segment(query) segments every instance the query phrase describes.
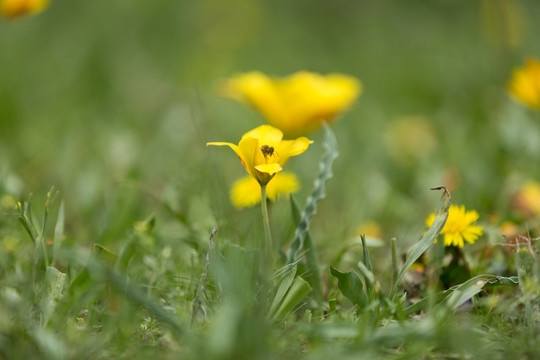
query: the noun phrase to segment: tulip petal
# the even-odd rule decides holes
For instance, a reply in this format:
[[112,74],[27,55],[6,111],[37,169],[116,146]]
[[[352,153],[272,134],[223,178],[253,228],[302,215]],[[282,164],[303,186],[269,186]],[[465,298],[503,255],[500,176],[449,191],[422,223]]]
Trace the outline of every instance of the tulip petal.
[[238,75],[225,82],[221,88],[221,94],[235,100],[249,104],[255,108],[266,118],[272,123],[278,126],[286,121],[287,113],[283,106],[283,102],[279,93],[278,93],[274,83],[268,76],[260,72],[256,71]]
[[300,71],[287,77],[279,78],[271,78],[259,72],[251,72],[238,75],[226,81],[222,87],[222,94],[230,98],[252,105],[263,115],[270,124],[275,126],[291,137],[306,133],[320,127],[323,121],[330,122],[350,107],[362,91],[362,84],[355,78],[340,74],[330,74],[326,76],[305,71]]
[[267,145],[271,147],[277,147],[282,139],[283,135],[282,131],[276,128],[269,125],[262,125],[250,131],[243,135],[242,139],[247,138],[254,138],[258,139],[260,145]]
[[250,137],[248,138],[242,138],[240,141],[238,146],[245,160],[246,168],[253,176],[257,176],[254,169],[255,165],[264,162],[264,157],[259,147],[259,141],[255,138]]
[[285,140],[280,143],[277,149],[277,152],[279,157],[278,162],[282,166],[287,162],[290,157],[298,155],[306,151],[308,147],[313,141],[308,139],[305,137],[301,137],[295,140]]
[[271,163],[267,164],[262,164],[255,166],[255,169],[260,172],[267,174],[272,175],[281,171],[282,167],[277,163]]
[[235,144],[226,142],[207,142],[206,146],[228,146],[236,152],[238,156],[241,156],[239,147]]
[[235,151],[241,161],[242,165],[246,170],[247,172],[252,174],[253,172],[253,165],[252,158],[249,158],[246,154],[246,147],[247,143],[244,143],[244,149],[241,148],[241,147],[231,143],[225,142],[209,142],[208,141],[207,146],[228,146]]

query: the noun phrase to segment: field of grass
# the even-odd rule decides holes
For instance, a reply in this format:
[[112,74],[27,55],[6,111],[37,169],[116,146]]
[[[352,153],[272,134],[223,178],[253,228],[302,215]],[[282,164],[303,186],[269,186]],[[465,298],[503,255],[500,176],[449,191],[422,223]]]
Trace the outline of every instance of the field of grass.
[[[86,1],[52,0],[40,13],[0,18],[0,360],[9,359],[377,359],[540,359],[540,271],[536,242],[540,229],[540,68],[523,75],[537,82],[529,102],[509,90],[513,75],[540,57],[540,3],[535,0],[389,0],[379,1],[275,0]],[[229,199],[232,185],[247,174],[231,149],[206,145],[209,141],[238,143],[243,134],[267,122],[258,109],[222,96],[226,80],[251,70],[282,78],[299,71],[345,74],[361,82],[361,95],[328,125],[302,134],[314,142],[303,152],[283,166],[298,177],[299,192],[268,203],[271,246],[259,205],[239,209]],[[458,226],[456,205],[479,215],[470,225],[482,228],[480,236],[462,246],[444,246],[451,226]],[[286,155],[277,151],[270,158]]]

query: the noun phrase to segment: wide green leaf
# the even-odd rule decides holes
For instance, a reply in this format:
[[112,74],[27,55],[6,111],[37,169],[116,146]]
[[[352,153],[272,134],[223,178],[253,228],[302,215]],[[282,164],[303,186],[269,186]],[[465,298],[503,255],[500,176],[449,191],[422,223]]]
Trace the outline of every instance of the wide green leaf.
[[344,296],[356,305],[362,308],[366,306],[369,300],[364,290],[362,282],[358,275],[354,271],[350,271],[346,273],[341,272],[333,267],[331,265],[330,270],[332,276],[338,279],[338,287]]

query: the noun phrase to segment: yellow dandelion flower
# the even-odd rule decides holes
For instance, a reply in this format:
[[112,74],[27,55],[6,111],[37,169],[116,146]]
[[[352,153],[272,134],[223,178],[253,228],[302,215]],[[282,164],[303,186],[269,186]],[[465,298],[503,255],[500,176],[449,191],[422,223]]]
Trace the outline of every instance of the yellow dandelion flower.
[[540,110],[540,62],[538,59],[530,57],[526,62],[524,66],[513,70],[512,78],[508,85],[508,90],[511,96],[518,101],[528,106],[533,109]]
[[353,77],[341,74],[330,74],[325,76],[315,73],[301,71],[284,78],[270,78],[261,72],[252,72],[241,74],[226,81],[221,89],[224,96],[249,104],[258,110],[270,124],[280,129],[290,136],[296,136],[310,132],[320,127],[323,122],[330,122],[351,106],[362,91],[362,84]]
[[[461,248],[464,246],[464,241],[473,244],[483,233],[483,227],[471,224],[478,220],[479,216],[478,212],[474,210],[466,211],[464,206],[451,205],[446,223],[440,234],[444,234],[444,242],[445,246],[457,246]],[[436,215],[432,213],[426,220],[426,224],[428,227],[432,225]]]
[[48,0],[0,0],[0,14],[8,18],[14,18],[26,15],[34,14],[40,12],[45,8],[48,3]]
[[260,185],[266,185],[277,173],[281,172],[283,167],[290,157],[298,155],[306,151],[308,146],[314,142],[304,137],[297,138],[296,140],[282,140],[283,136],[282,131],[269,125],[262,125],[250,131],[243,135],[238,145],[225,142],[208,142],[207,146],[215,145],[220,146],[228,146],[234,150],[238,156],[245,170],[255,178]]
[[[230,193],[232,203],[236,208],[251,207],[261,202],[261,188],[258,182],[253,177],[249,175],[235,182]],[[266,191],[267,199],[274,201],[279,198],[283,197],[287,197],[292,193],[299,191],[299,183],[297,178],[294,174],[282,172],[275,175],[271,182],[268,183]]]
[[517,191],[513,198],[512,204],[519,212],[528,217],[532,217],[540,215],[540,184],[534,181],[528,181]]

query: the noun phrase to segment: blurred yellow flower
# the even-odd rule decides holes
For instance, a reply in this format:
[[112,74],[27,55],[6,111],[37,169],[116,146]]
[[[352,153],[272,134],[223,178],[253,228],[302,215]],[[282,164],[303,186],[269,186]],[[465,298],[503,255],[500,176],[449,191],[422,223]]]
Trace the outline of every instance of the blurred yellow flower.
[[48,3],[48,0],[0,0],[0,14],[6,17],[10,18],[14,18],[26,15],[34,14],[39,12],[43,10]]
[[520,47],[523,43],[526,25],[529,20],[524,7],[520,2],[512,0],[483,0],[479,2],[480,8],[480,18],[483,31],[488,40],[499,50],[516,49]]
[[322,122],[332,122],[335,117],[349,108],[360,94],[362,89],[361,83],[353,77],[341,74],[330,74],[325,76],[315,73],[301,71],[284,78],[270,78],[261,72],[252,72],[241,74],[226,81],[221,89],[224,96],[252,105],[263,115],[270,124],[277,127],[289,136],[296,136],[310,132],[320,127]]
[[530,217],[540,215],[540,184],[534,181],[529,181],[522,186],[516,193],[513,198],[512,204],[517,210],[526,216]]
[[424,117],[418,116],[401,117],[391,122],[385,131],[384,138],[388,151],[392,158],[399,163],[405,165],[412,165],[416,161],[422,158],[428,157],[433,151],[437,144],[437,139],[435,130],[430,121]]
[[372,220],[370,220],[359,225],[356,231],[356,234],[361,235],[365,235],[366,238],[371,238],[380,239],[382,236],[382,230],[380,225],[376,222]]
[[[259,183],[250,175],[236,181],[231,190],[231,201],[236,208],[251,207],[261,202],[261,189]],[[298,191],[299,187],[298,179],[294,174],[283,172],[276,174],[272,181],[267,184],[266,195],[269,200],[274,201],[280,197],[288,197],[290,194]]]
[[500,225],[499,230],[501,235],[505,238],[507,243],[512,243],[514,245],[517,240],[519,243],[519,237],[521,236],[521,232],[519,226],[516,224],[510,221],[505,221]]
[[[480,217],[476,210],[466,211],[464,206],[451,205],[446,223],[440,234],[444,234],[444,242],[445,246],[457,246],[461,248],[464,246],[464,240],[471,244],[483,234],[483,227],[475,225],[471,225]],[[432,225],[436,216],[435,214],[431,214],[426,220],[426,224],[428,227]]]
[[308,147],[313,141],[303,137],[298,138],[295,140],[282,140],[283,136],[282,131],[269,125],[262,125],[250,131],[243,135],[238,145],[225,142],[208,142],[207,146],[215,145],[220,146],[228,146],[234,150],[238,156],[245,170],[255,178],[260,185],[265,185],[279,172],[290,157],[298,155],[306,151]]
[[517,100],[534,109],[540,110],[540,62],[538,59],[530,57],[525,63],[524,67],[514,69],[513,72],[512,78],[508,85],[508,90],[511,96]]
[[9,210],[7,209],[12,210],[17,208],[17,201],[15,196],[10,194],[3,194],[0,198],[0,206],[2,209]]

